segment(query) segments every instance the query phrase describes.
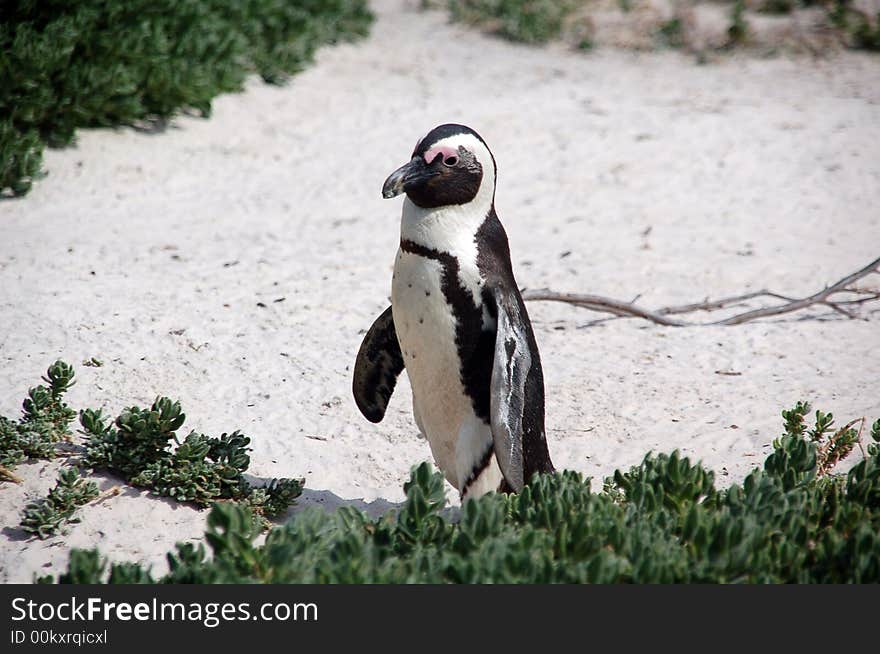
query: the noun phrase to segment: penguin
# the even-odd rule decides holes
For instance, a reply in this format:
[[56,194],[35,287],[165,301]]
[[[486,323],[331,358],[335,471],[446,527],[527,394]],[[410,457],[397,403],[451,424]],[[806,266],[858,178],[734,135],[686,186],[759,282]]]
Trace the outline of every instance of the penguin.
[[454,123],[437,126],[416,143],[410,161],[389,175],[381,192],[386,200],[404,194],[399,244],[392,276],[391,306],[378,317],[367,332],[356,357],[352,387],[357,406],[368,421],[381,422],[400,373],[405,369],[412,387],[414,420],[429,444],[436,465],[464,500],[492,492],[519,492],[534,474],[554,472],[545,436],[543,375],[538,348],[526,308],[513,274],[507,235],[495,211],[496,161],[484,140],[471,128]]

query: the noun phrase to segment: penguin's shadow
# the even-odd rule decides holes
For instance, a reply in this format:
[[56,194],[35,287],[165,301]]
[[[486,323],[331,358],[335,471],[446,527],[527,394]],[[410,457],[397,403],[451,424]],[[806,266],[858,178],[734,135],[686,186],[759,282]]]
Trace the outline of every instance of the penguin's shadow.
[[349,499],[343,498],[330,491],[304,488],[301,496],[297,498],[296,503],[288,512],[287,517],[292,517],[308,507],[316,506],[328,511],[334,511],[344,506],[351,507],[363,511],[372,518],[378,518],[390,511],[398,509],[403,505],[399,502],[391,502],[381,497],[369,502],[361,498],[353,498]]
[[[281,525],[294,518],[299,513],[312,507],[317,507],[330,513],[346,505],[365,512],[371,519],[377,519],[390,511],[399,509],[403,503],[390,501],[380,498],[370,501],[359,498],[343,498],[328,490],[303,488],[302,493],[285,513],[274,517],[271,522],[276,525]],[[178,501],[172,498],[151,495],[148,491],[130,486],[121,478],[109,473],[101,472],[92,474],[92,479],[98,483],[99,491],[103,493],[114,487],[119,487],[117,494],[129,497],[140,497],[147,501],[163,503],[173,510],[177,510],[183,507],[194,507],[192,503]],[[16,526],[7,526],[0,529],[0,533],[10,542],[37,541],[35,536]],[[268,484],[272,479],[244,474],[245,479],[253,486],[260,487]],[[105,501],[112,502],[112,497],[108,497]]]
[[[328,512],[332,512],[342,507],[352,507],[366,513],[371,519],[375,520],[389,513],[397,512],[405,502],[392,502],[383,498],[378,498],[370,502],[358,498],[347,499],[339,496],[330,491],[304,488],[302,494],[286,514],[271,520],[274,524],[279,525],[295,518],[297,514],[312,507],[318,507]],[[451,523],[456,523],[460,520],[461,512],[460,507],[447,505],[440,512],[441,516]]]
[[[276,524],[282,524],[293,518],[299,513],[313,507],[317,507],[328,512],[332,512],[342,507],[351,507],[363,511],[371,518],[376,519],[389,512],[400,508],[403,503],[390,501],[383,498],[367,501],[361,498],[343,498],[331,491],[304,487],[300,496],[296,498],[295,502],[284,514],[277,516],[270,521]],[[272,479],[244,474],[245,479],[253,486],[259,487],[267,485]]]

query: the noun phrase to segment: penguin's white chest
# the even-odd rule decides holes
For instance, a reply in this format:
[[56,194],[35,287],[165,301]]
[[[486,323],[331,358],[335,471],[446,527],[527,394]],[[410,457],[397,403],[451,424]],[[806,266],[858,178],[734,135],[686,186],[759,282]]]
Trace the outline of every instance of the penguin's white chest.
[[457,321],[452,308],[447,302],[442,289],[444,269],[439,261],[408,252],[399,250],[396,258],[392,283],[392,307],[394,322],[406,369],[413,391],[413,412],[419,428],[428,440],[437,465],[454,486],[460,486],[456,448],[462,426],[475,419],[470,398],[465,393],[461,379],[461,363],[456,342]]

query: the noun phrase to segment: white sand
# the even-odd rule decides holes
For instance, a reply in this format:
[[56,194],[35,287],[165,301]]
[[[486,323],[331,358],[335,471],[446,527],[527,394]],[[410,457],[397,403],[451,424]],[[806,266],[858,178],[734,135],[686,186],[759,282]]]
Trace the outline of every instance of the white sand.
[[[258,477],[306,476],[308,486],[298,506],[354,504],[378,513],[400,500],[410,466],[430,457],[411,420],[409,386],[402,379],[384,422],[375,427],[360,416],[350,395],[350,373],[363,332],[387,305],[401,202],[379,197],[385,175],[405,161],[415,140],[438,122],[460,121],[478,129],[493,149],[501,171],[496,206],[509,234],[520,285],[605,294],[656,306],[769,287],[786,294],[807,294],[872,260],[880,246],[880,58],[849,53],[830,60],[733,58],[707,67],[671,52],[639,55],[607,49],[594,54],[521,47],[447,24],[443,13],[416,13],[412,3],[375,2],[379,18],[368,41],[322,50],[317,63],[282,89],[253,82],[246,93],[221,97],[210,120],[180,117],[166,133],[151,136],[128,129],[80,131],[78,147],[46,154],[49,175],[24,199],[0,202],[0,414],[16,416],[24,393],[57,357],[76,364],[79,382],[68,395],[72,407],[103,407],[113,413],[165,393],[182,401],[190,427],[212,435],[239,428],[253,438],[251,473]],[[599,477],[639,461],[647,451],[680,449],[716,470],[722,483],[740,479],[763,459],[780,430],[780,410],[803,398],[843,419],[880,416],[880,315],[858,322],[821,310],[735,327],[677,329],[621,320],[586,327],[597,313],[534,302],[529,305],[544,363],[550,451],[557,466]],[[164,554],[175,542],[201,536],[206,513],[125,488],[124,494],[85,508],[67,534],[46,541],[26,540],[16,527],[23,503],[52,487],[59,462],[19,466],[24,484],[0,486],[0,581],[25,581],[66,564],[68,548],[98,546],[113,559],[140,559],[164,571]],[[98,369],[79,365],[93,355],[106,363]]]

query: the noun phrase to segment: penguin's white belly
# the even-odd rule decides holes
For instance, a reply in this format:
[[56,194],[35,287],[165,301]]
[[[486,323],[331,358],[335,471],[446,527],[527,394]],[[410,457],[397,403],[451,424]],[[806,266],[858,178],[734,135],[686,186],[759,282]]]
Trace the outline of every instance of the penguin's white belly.
[[441,282],[443,271],[442,265],[437,261],[399,250],[396,261],[392,283],[392,308],[396,332],[413,392],[413,409],[418,426],[428,440],[436,463],[450,482],[458,488],[459,482],[455,469],[455,453],[459,430],[467,412],[472,410],[461,383],[459,358],[455,342],[456,320],[442,293]]
[[[436,463],[451,484],[460,490],[475,463],[491,444],[491,429],[474,414],[472,402],[466,394],[461,381],[461,365],[456,344],[456,319],[442,292],[443,267],[440,262],[400,250],[396,259],[392,284],[392,308],[395,327],[413,392],[413,409],[416,422],[428,441]],[[485,490],[497,490],[501,472],[482,482],[489,485]],[[497,470],[494,459],[490,468]]]

